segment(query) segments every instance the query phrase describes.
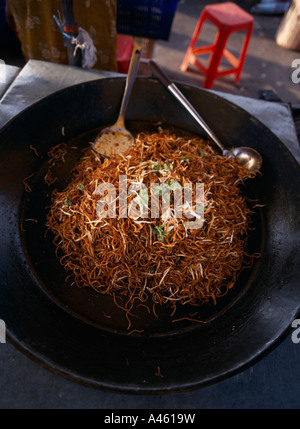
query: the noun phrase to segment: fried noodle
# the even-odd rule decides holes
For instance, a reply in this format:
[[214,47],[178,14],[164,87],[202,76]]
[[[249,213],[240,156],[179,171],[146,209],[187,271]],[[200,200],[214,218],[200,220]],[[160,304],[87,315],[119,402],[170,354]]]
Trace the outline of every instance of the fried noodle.
[[[176,303],[196,305],[209,302],[216,304],[219,297],[224,295],[234,286],[238,274],[245,265],[251,264],[252,256],[246,254],[245,247],[251,212],[241,191],[243,180],[253,175],[235,160],[220,156],[209,143],[197,136],[177,133],[165,130],[155,133],[140,133],[136,138],[135,145],[123,155],[114,155],[103,160],[92,148],[86,149],[84,155],[75,169],[72,181],[63,191],[54,190],[52,197],[52,202],[46,223],[54,235],[54,242],[60,262],[78,287],[90,287],[100,293],[113,295],[117,306],[123,306],[118,297],[126,297],[125,309],[129,312],[137,298],[143,304],[150,296],[154,304],[170,304],[176,307]],[[97,192],[100,183],[112,183],[119,193],[119,175],[126,175],[128,188],[131,183],[146,185],[149,190],[152,183],[161,183],[203,183],[205,192],[204,213],[204,223],[200,229],[186,229],[186,218],[178,219],[171,215],[163,222],[161,218],[146,218],[121,217],[118,211],[115,217],[97,217],[97,203],[104,197]],[[127,196],[128,204],[135,196],[131,194]]]

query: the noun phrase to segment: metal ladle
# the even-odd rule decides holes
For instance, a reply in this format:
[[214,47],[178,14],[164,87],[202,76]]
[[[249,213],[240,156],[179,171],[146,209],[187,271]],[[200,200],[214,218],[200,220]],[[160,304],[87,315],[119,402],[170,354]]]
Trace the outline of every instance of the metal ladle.
[[259,171],[262,165],[262,160],[261,156],[257,151],[250,147],[246,147],[226,148],[221,142],[195,109],[194,108],[185,97],[174,83],[171,82],[158,66],[155,61],[149,59],[150,66],[154,74],[180,102],[201,126],[220,149],[223,155],[230,158],[236,158],[238,162],[246,167],[250,171]]

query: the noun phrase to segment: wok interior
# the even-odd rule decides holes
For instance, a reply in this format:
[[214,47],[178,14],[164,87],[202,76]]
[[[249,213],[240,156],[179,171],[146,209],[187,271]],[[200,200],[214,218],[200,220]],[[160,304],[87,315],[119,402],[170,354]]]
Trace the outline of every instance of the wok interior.
[[[82,149],[87,147],[97,134],[97,130],[92,130],[68,141],[68,150],[64,158],[64,162],[58,162],[51,171],[59,179],[51,185],[47,184],[44,179],[49,167],[48,159],[42,164],[31,185],[31,192],[27,193],[23,203],[21,223],[24,243],[32,269],[37,276],[42,287],[55,301],[70,313],[102,329],[128,334],[128,322],[124,310],[117,307],[112,296],[98,293],[91,288],[79,288],[73,285],[71,280],[59,261],[52,241],[53,237],[51,232],[46,229],[46,218],[51,202],[51,194],[54,189],[62,190],[72,180],[72,170],[82,155]],[[249,286],[253,274],[260,259],[256,259],[251,267],[241,271],[234,287],[218,300],[216,306],[213,302],[196,306],[178,304],[175,314],[171,317],[173,310],[169,305],[156,305],[154,314],[151,295],[146,303],[147,308],[137,303],[131,312],[130,331],[141,331],[147,335],[155,335],[179,331],[198,325],[200,321],[208,322],[224,312]],[[247,238],[246,253],[251,254],[262,252],[262,237],[263,233],[262,216],[258,209],[254,208],[251,218],[250,230]],[[130,131],[135,135],[141,131],[157,131],[157,127],[147,122],[133,121],[130,125]],[[248,179],[241,189],[245,197],[256,201],[255,179]],[[119,295],[118,302],[124,307],[126,298]]]

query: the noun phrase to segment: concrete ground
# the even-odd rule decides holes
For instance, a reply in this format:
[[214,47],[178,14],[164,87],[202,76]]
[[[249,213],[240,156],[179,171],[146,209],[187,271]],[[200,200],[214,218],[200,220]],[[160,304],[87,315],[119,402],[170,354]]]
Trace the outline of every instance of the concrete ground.
[[[300,104],[300,83],[296,84],[292,82],[291,76],[293,71],[292,61],[300,57],[300,52],[288,50],[278,46],[275,41],[275,34],[283,18],[282,14],[278,16],[253,15],[255,20],[254,31],[251,39],[245,64],[239,84],[235,85],[233,81],[233,75],[216,80],[213,89],[254,98],[259,98],[259,90],[273,90],[285,102]],[[155,41],[153,56],[162,69],[166,72],[171,79],[180,82],[190,83],[198,86],[202,86],[204,79],[202,74],[191,67],[184,73],[180,71],[180,66],[202,9],[207,4],[216,2],[211,0],[179,0],[177,9],[171,29],[170,36],[168,41],[161,40]],[[16,43],[7,47],[1,47],[1,57],[8,64],[22,66],[24,61],[19,44]],[[199,40],[199,45],[213,42],[216,28],[210,24],[205,24]],[[234,33],[230,39],[228,47],[233,53],[238,54],[242,39],[242,33]],[[237,0],[236,3],[248,12],[256,0]]]
[[[291,66],[294,59],[300,58],[300,52],[287,50],[277,45],[275,39],[276,32],[284,16],[253,15],[254,19],[254,29],[251,39],[243,72],[239,84],[235,86],[232,75],[216,80],[213,89],[258,99],[259,90],[274,90],[284,102],[300,103],[300,83],[296,84],[292,82],[291,75],[295,69]],[[170,35],[169,41],[157,41],[154,54],[157,62],[161,67],[172,79],[197,85],[202,86],[204,78],[192,65],[186,73],[180,72],[180,66],[201,12],[205,5],[215,3],[211,0],[179,0]],[[198,44],[209,44],[214,40],[215,30],[213,24],[206,24],[199,37]],[[229,49],[237,55],[241,44],[242,33],[235,33],[229,40]],[[254,0],[240,0],[234,2],[249,12]]]

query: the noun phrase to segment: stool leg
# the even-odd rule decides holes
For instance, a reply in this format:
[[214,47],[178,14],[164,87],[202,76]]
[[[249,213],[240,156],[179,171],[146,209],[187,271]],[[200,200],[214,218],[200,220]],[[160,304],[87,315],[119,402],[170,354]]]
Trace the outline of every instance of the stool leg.
[[240,57],[239,66],[238,66],[235,80],[235,84],[237,84],[239,82],[243,68],[245,62],[246,56],[246,55],[250,41],[251,36],[253,29],[253,24],[251,24],[248,29],[244,39],[242,48],[240,53]]
[[226,32],[222,31],[219,30],[215,40],[215,49],[212,54],[209,66],[207,70],[206,77],[203,86],[203,88],[210,89],[213,87],[214,80],[216,79],[216,75],[223,55],[223,52],[225,48],[230,32]]
[[192,38],[181,65],[180,70],[184,72],[186,71],[190,62],[191,55],[193,55],[192,52],[196,44],[204,21],[205,21],[206,17],[206,13],[205,8],[204,10],[201,14],[199,19],[194,30]]

